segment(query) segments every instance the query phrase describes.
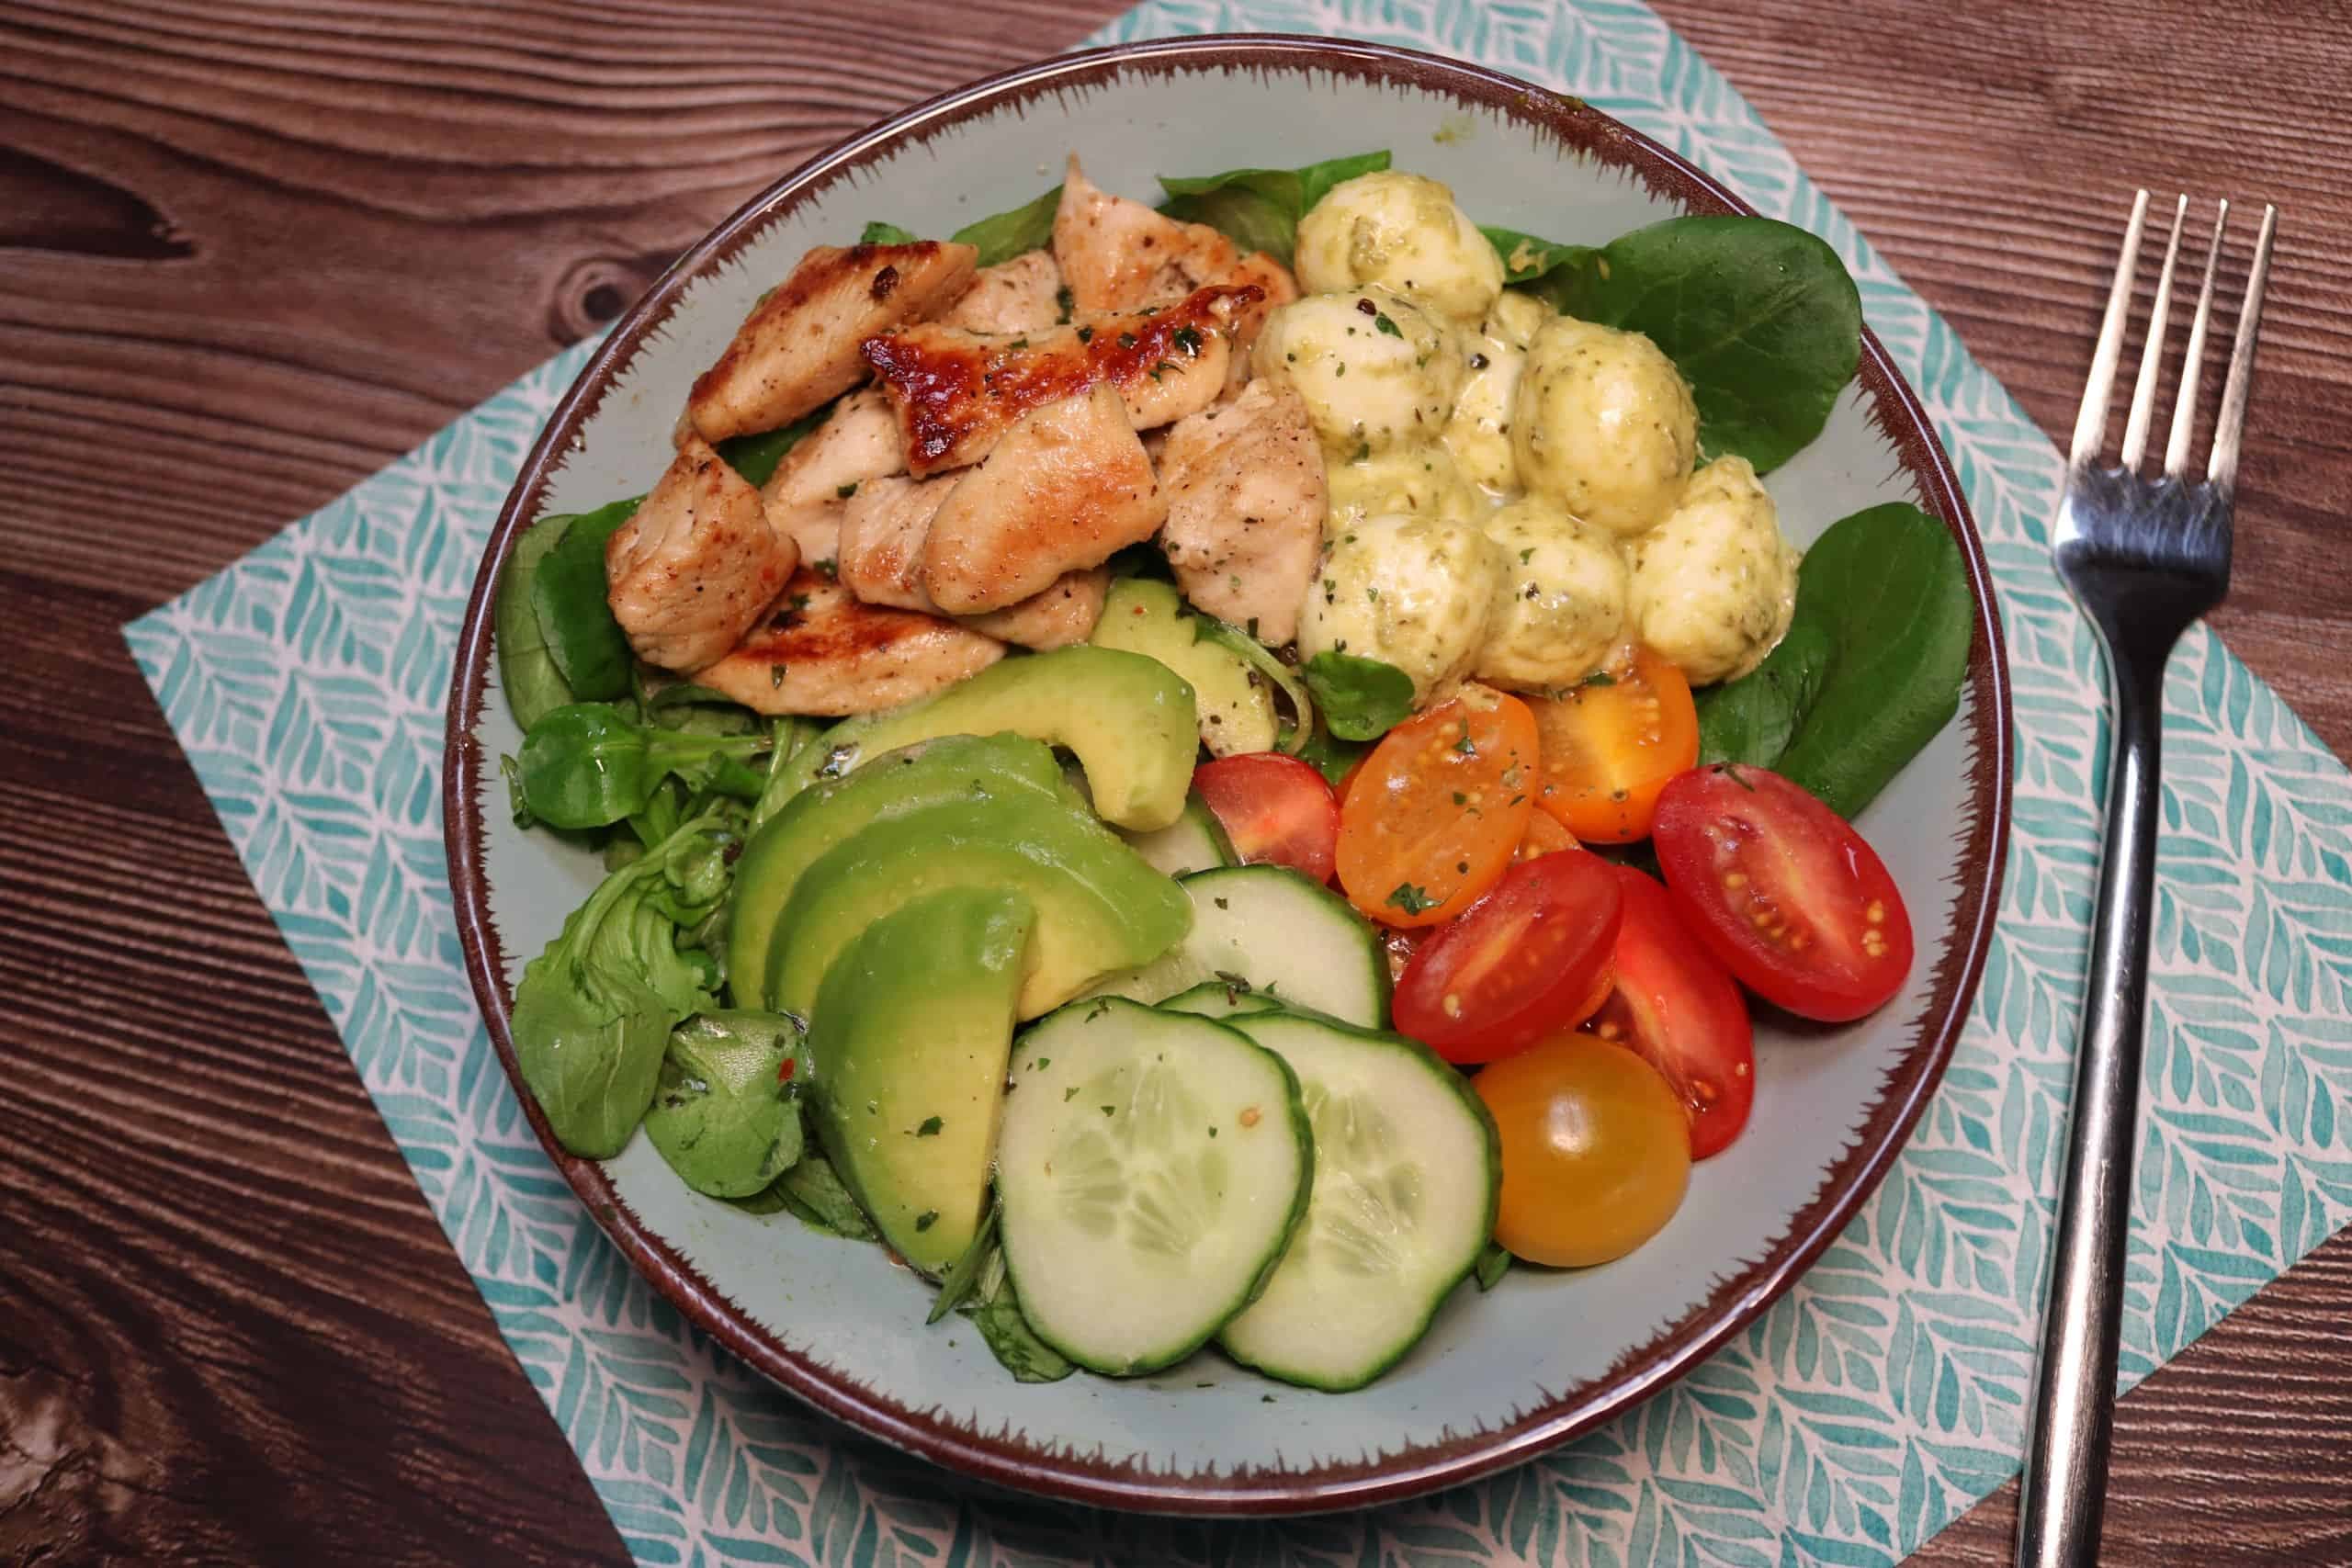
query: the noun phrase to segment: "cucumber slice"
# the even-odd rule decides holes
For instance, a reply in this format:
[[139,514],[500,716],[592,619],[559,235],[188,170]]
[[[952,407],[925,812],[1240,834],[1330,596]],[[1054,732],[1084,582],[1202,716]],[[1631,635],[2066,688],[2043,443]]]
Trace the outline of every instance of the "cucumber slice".
[[1145,861],[1167,875],[1180,877],[1197,872],[1236,865],[1239,862],[1226,834],[1204,802],[1196,795],[1189,796],[1177,821],[1165,829],[1146,832],[1114,829]]
[[1235,1359],[1284,1381],[1336,1393],[1361,1387],[1389,1369],[1421,1337],[1440,1303],[1475,1267],[1494,1229],[1500,1180],[1499,1145],[1492,1119],[1466,1080],[1425,1046],[1398,1035],[1371,1033],[1277,1010],[1233,1017],[1229,1025],[1285,1057],[1300,1079],[1315,1141],[1313,1190],[1307,1217],[1260,1298],[1224,1326],[1218,1342]]
[[1386,1023],[1390,981],[1386,957],[1376,931],[1346,901],[1293,870],[1271,865],[1248,865],[1196,873],[1179,879],[1195,907],[1190,935],[1150,964],[1111,976],[1092,992],[1158,1003],[1211,980],[1239,975],[1253,990],[1359,1027],[1378,1029]]
[[1279,1056],[1219,1023],[1108,998],[1073,1002],[1043,1019],[1019,1037],[997,1155],[1001,1245],[1023,1313],[1037,1336],[1071,1360],[1111,1376],[1155,1371],[1187,1357],[1262,1290],[1305,1211],[1312,1176],[1312,1144],[1296,1079]]
[[[1106,824],[1155,869],[1174,878],[1200,871],[1239,864],[1239,861],[1220,824],[1197,794],[1188,794],[1178,820],[1162,829],[1138,831]],[[1064,763],[1064,776],[1077,795],[1091,810],[1091,797],[1082,772],[1073,763]]]
[[1212,979],[1154,1005],[1163,1010],[1218,1020],[1279,1010],[1283,1005],[1272,998],[1227,980]]

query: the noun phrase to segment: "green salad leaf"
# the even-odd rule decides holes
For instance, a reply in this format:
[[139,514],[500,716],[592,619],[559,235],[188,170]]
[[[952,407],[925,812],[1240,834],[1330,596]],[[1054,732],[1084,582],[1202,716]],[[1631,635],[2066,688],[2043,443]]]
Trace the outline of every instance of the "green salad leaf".
[[1050,243],[1054,218],[1059,204],[1062,187],[1057,185],[1023,206],[969,223],[950,236],[952,242],[976,246],[979,266],[994,265]]
[[539,562],[531,585],[531,603],[547,651],[576,699],[592,702],[615,700],[629,694],[633,663],[631,650],[608,604],[605,553],[607,541],[633,514],[642,497],[616,502],[573,518]]
[[975,1266],[977,1302],[969,1302],[960,1309],[974,1324],[1001,1364],[1020,1382],[1052,1382],[1069,1376],[1074,1365],[1037,1337],[1020,1309],[1017,1294],[1000,1249],[992,1246]]
[[1595,247],[1558,243],[1503,228],[1486,227],[1481,230],[1504,263],[1506,285],[1542,298],[1556,310],[1566,310],[1568,285],[1599,254]]
[[1747,762],[1781,773],[1851,820],[1956,713],[1973,634],[1974,606],[1959,547],[1943,524],[1908,503],[1888,503],[1860,512],[1834,524],[1808,551],[1801,566],[1794,615],[1789,634],[1758,668],[1740,679],[1697,694],[1702,762]]
[[531,816],[556,828],[578,829],[608,825],[647,812],[662,780],[676,775],[694,788],[709,788],[747,800],[756,800],[766,782],[765,773],[748,766],[749,759],[769,750],[772,739],[765,731],[743,735],[707,734],[639,723],[617,705],[580,702],[548,711],[526,735],[518,759],[517,780],[522,804]]
[[1204,223],[1219,231],[1245,251],[1267,251],[1288,266],[1293,261],[1296,228],[1303,218],[1333,187],[1345,180],[1390,168],[1390,153],[1385,150],[1334,159],[1290,170],[1248,168],[1201,177],[1159,176],[1169,198],[1159,210],[1182,221]]
[[781,1176],[773,1190],[783,1206],[811,1230],[852,1240],[875,1240],[878,1234],[829,1159],[820,1152],[810,1148]]
[[1315,767],[1334,785],[1339,784],[1371,749],[1372,742],[1343,739],[1332,735],[1326,726],[1318,726],[1297,754]]
[[744,1010],[716,1010],[697,1014],[671,1032],[651,1105],[642,1123],[656,1150],[689,1187],[715,1197],[745,1198],[768,1189],[802,1156],[804,1132],[797,1089],[785,1075],[786,1063],[797,1063],[802,1035],[793,1021],[781,1015]]
[[629,865],[606,876],[546,949],[527,964],[514,994],[511,1030],[523,1077],[560,1145],[578,1156],[612,1157],[626,1145],[652,1103],[673,1025],[715,1004],[707,959],[680,949],[680,929],[706,917],[726,893],[725,850],[735,839],[723,816],[708,813],[684,822],[670,838]]
[[1412,681],[1402,670],[1381,660],[1329,650],[1308,659],[1302,670],[1331,734],[1344,740],[1365,741],[1375,739],[1410,715],[1413,696]]
[[894,245],[918,243],[918,236],[896,224],[878,220],[866,222],[857,243],[863,245]]
[[744,480],[756,488],[766,484],[786,454],[829,418],[834,404],[830,403],[777,430],[730,437],[717,444],[715,450]]
[[995,1252],[1000,1210],[995,1201],[991,1201],[969,1245],[943,1275],[940,1290],[925,1323],[934,1325],[965,1303],[977,1289]]
[[1478,1290],[1483,1293],[1492,1289],[1509,1270],[1513,1261],[1512,1255],[1498,1243],[1490,1240],[1478,1255],[1474,1269]]
[[577,698],[556,663],[533,607],[536,579],[541,565],[574,520],[574,513],[542,517],[518,537],[501,572],[495,599],[493,628],[498,657],[500,685],[518,726],[526,730],[547,713]]

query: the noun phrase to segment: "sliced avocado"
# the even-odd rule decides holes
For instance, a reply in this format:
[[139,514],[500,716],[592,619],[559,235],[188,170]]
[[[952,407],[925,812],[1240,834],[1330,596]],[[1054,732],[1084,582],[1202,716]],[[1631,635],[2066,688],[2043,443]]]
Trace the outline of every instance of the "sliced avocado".
[[[801,876],[775,923],[765,991],[773,1010],[808,1016],[821,981],[842,952],[870,925],[916,898],[953,886],[1018,890],[1036,905],[1038,918],[1023,972],[1019,1014],[1032,1018],[1069,998],[1104,975],[1148,962],[1182,939],[1193,920],[1190,896],[1081,809],[1065,802],[1008,795],[937,806],[873,824],[821,855]],[[920,969],[902,973],[900,984],[927,985]]]
[[866,927],[832,964],[819,989],[807,1047],[818,1134],[835,1168],[891,1247],[918,1269],[937,1275],[966,1250],[977,1231],[986,1202],[1022,974],[1037,912],[1027,897],[1007,888],[950,887],[914,899]]
[[1176,588],[1157,581],[1125,577],[1113,582],[1091,640],[1092,646],[1140,653],[1167,666],[1192,685],[1195,694],[1200,739],[1217,756],[1274,750],[1278,733],[1277,716],[1271,694],[1251,676],[1250,666],[1232,650],[1202,635],[1206,624],[1185,610]]
[[768,961],[775,923],[803,871],[821,854],[874,822],[952,800],[970,800],[1007,792],[1076,802],[1050,749],[1042,742],[1006,735],[943,737],[874,758],[873,764],[845,777],[820,782],[794,796],[752,835],[736,863],[729,930],[729,976],[739,1006],[763,1008]]
[[1166,827],[1181,814],[1197,751],[1193,691],[1179,675],[1159,661],[1125,651],[1079,645],[1032,656],[1005,660],[930,697],[895,708],[847,719],[821,736],[787,764],[787,779],[796,788],[842,776],[884,751],[948,734],[988,735],[1006,730],[1069,750],[1077,754],[1091,786],[1096,809],[1106,821],[1144,831]]

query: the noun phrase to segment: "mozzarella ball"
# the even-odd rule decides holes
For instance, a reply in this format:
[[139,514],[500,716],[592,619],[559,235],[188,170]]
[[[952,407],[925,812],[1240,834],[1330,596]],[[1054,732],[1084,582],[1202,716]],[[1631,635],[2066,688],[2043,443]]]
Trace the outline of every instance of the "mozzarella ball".
[[1549,304],[1527,293],[1507,288],[1498,295],[1480,328],[1485,335],[1499,339],[1520,349],[1525,349],[1542,326],[1558,314]]
[[1445,446],[1430,443],[1395,448],[1351,461],[1326,464],[1329,508],[1326,526],[1327,536],[1334,539],[1369,517],[1389,513],[1474,523],[1487,508],[1484,500],[1464,476]]
[[1645,336],[1561,316],[1543,324],[1532,343],[1514,398],[1511,437],[1521,481],[1532,492],[1556,502],[1575,515],[1621,535],[1641,534],[1664,519],[1690,474],[1698,419],[1691,394],[1673,363]]
[[1302,288],[1311,292],[1342,290],[1379,283],[1398,290],[1465,324],[1476,321],[1501,291],[1504,266],[1490,243],[1455,203],[1448,186],[1423,175],[1382,171],[1359,176],[1334,186],[1302,220],[1295,233],[1295,267]]
[[1464,370],[1454,331],[1393,290],[1376,288],[1303,298],[1272,312],[1253,347],[1254,373],[1297,388],[1327,452],[1350,457],[1433,439],[1445,424]]
[[1487,519],[1484,529],[1499,548],[1504,575],[1491,625],[1474,668],[1478,680],[1527,691],[1574,684],[1601,666],[1624,632],[1629,579],[1614,536],[1572,517],[1549,502],[1527,499],[1504,506]]
[[1464,340],[1467,374],[1442,436],[1445,446],[1452,452],[1464,478],[1495,492],[1519,489],[1510,434],[1516,390],[1525,362],[1524,351],[1501,338],[1487,335]]
[[1413,682],[1416,706],[1421,706],[1465,675],[1484,641],[1503,573],[1499,549],[1473,525],[1433,518],[1385,514],[1367,519],[1333,542],[1308,592],[1297,644],[1303,659],[1333,650],[1384,660],[1402,670]]
[[1746,458],[1726,457],[1711,463],[1690,479],[1676,507],[1657,529],[1631,542],[1630,603],[1638,637],[1651,649],[1680,668],[1694,687],[1736,678],[1754,669],[1786,633],[1793,615],[1799,556],[1780,531],[1776,506]]

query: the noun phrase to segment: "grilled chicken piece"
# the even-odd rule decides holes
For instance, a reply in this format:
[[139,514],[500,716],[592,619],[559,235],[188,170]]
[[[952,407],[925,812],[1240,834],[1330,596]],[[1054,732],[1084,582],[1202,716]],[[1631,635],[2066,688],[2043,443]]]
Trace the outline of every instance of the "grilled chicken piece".
[[1012,605],[1046,589],[1067,571],[1097,566],[1119,548],[1150,536],[1165,515],[1165,502],[1125,406],[1114,387],[1099,383],[1084,392],[1030,411],[1007,429],[978,469],[959,480],[933,516],[924,551],[923,581],[933,602],[952,615],[974,615]]
[[1044,591],[1005,609],[961,618],[960,623],[1003,641],[1042,650],[1086,641],[1100,618],[1105,603],[1111,573],[1106,567],[1096,567],[1066,572]]
[[940,617],[861,604],[846,589],[806,570],[790,579],[786,598],[724,658],[697,673],[696,681],[763,714],[845,715],[878,709],[929,694],[980,671],[1002,657],[1005,646],[988,636]]
[[720,358],[693,384],[686,418],[706,441],[776,429],[812,412],[865,378],[859,344],[877,333],[933,315],[969,287],[978,254],[971,246],[937,242],[810,249],[787,278],[749,315]]
[[768,502],[763,509],[771,527],[797,546],[799,561],[820,570],[831,569],[836,561],[846,503],[839,499],[792,505]]
[[733,470],[705,440],[692,437],[631,517],[606,542],[605,563],[610,607],[639,658],[665,669],[690,673],[721,658],[775,598],[798,561],[797,547],[768,524],[758,491]]
[[803,562],[834,561],[845,505],[844,494],[865,481],[904,471],[903,446],[897,421],[884,395],[876,389],[865,389],[842,399],[825,423],[788,451],[761,491],[770,524],[797,543]]
[[1107,194],[1087,179],[1074,153],[1069,159],[1053,228],[1052,250],[1080,314],[1123,311],[1179,298],[1193,288],[1225,279],[1239,261],[1236,246],[1215,228],[1171,220],[1142,203]]
[[923,584],[924,548],[935,513],[964,476],[944,475],[922,480],[896,476],[866,481],[846,503],[840,530],[839,580],[865,603],[928,613],[938,610]]
[[905,471],[904,441],[888,399],[879,389],[866,388],[842,399],[823,423],[786,452],[761,492],[769,504],[796,504],[839,499],[843,486]]
[[1235,347],[1228,372],[1227,393],[1238,392],[1250,377],[1250,355],[1257,336],[1272,310],[1299,299],[1299,288],[1288,268],[1266,252],[1251,252],[1240,258],[1232,273],[1214,282],[1230,285],[1253,285],[1261,290],[1262,299],[1236,314],[1233,333]]
[[[929,613],[938,613],[922,580],[925,547],[935,513],[967,475],[957,473],[919,481],[899,476],[866,482],[846,506],[840,539],[839,580],[864,602]],[[1039,649],[1084,640],[1099,618],[1107,590],[1108,573],[1100,568],[1068,572],[1034,596],[1002,609],[962,618],[964,624],[1001,640]]]
[[938,320],[945,325],[985,333],[1013,333],[1047,329],[1069,321],[1071,310],[1061,275],[1050,252],[1041,250],[1026,253],[997,265],[980,268],[971,288]]
[[1294,388],[1259,378],[1231,405],[1193,414],[1170,429],[1159,469],[1169,503],[1160,542],[1183,592],[1196,606],[1228,622],[1250,626],[1257,638],[1272,647],[1292,641],[1317,563],[1328,502],[1324,461],[1304,401]]
[[1256,286],[1202,288],[1172,306],[1011,338],[984,336],[930,322],[869,340],[863,345],[900,421],[910,472],[921,477],[980,461],[1011,423],[1033,408],[1075,396],[1100,380],[1114,386],[1126,406],[1130,424],[1139,431],[1171,422],[1208,405],[1221,390],[1233,353],[1228,333],[1235,317],[1262,298]]

